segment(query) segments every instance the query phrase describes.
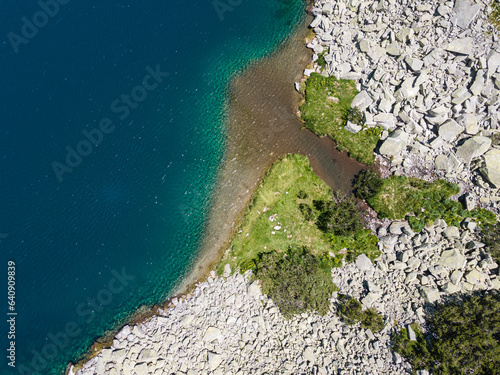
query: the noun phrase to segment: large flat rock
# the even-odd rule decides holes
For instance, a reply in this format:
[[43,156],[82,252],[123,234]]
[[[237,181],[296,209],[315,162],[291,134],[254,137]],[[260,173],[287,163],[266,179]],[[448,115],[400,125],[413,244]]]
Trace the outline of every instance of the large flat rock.
[[496,187],[500,187],[500,150],[496,149],[489,150],[484,156],[484,166],[479,170],[487,180]]
[[474,159],[486,153],[491,145],[491,139],[481,136],[475,136],[465,141],[462,145],[457,147],[456,155],[458,159],[459,159],[465,163],[468,164]]
[[445,45],[443,47],[444,50],[451,52],[464,55],[468,55],[471,54],[473,45],[473,39],[469,37],[465,38],[459,39],[456,39]]
[[473,4],[468,0],[456,0],[453,10],[455,14],[454,20],[459,28],[466,29],[478,14],[481,8],[481,4]]

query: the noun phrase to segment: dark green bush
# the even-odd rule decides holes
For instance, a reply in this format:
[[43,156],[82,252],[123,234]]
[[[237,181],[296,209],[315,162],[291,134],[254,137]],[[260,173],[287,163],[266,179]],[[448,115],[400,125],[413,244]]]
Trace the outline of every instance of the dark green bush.
[[342,236],[351,235],[364,228],[360,218],[358,210],[356,209],[355,200],[352,196],[348,196],[338,192],[333,194],[333,200],[326,202],[315,202],[315,207],[321,212],[318,217],[317,224],[318,228],[324,232],[329,234]]
[[317,64],[323,69],[326,67],[327,63],[325,59],[325,54],[326,56],[327,51],[321,52],[323,53],[318,54]]
[[353,185],[355,192],[356,197],[361,199],[366,200],[374,196],[382,189],[383,185],[383,179],[375,172],[371,170],[362,170],[356,177]]
[[373,332],[380,332],[384,327],[384,317],[377,312],[373,307],[362,311],[361,303],[352,297],[344,295],[339,295],[339,300],[340,302],[337,310],[337,314],[346,324],[354,324],[360,321],[362,328],[369,329]]
[[424,335],[419,326],[415,323],[411,324],[411,326],[416,335],[417,341],[411,341],[408,336],[408,330],[405,328],[393,335],[392,339],[393,343],[393,349],[408,360],[411,363],[414,370],[421,369],[430,368],[430,364],[432,364],[434,360],[429,350],[427,342]]
[[298,198],[301,199],[306,199],[308,198],[308,194],[302,190],[300,190],[297,195]]
[[289,318],[296,314],[302,313],[309,310],[314,310],[323,315],[329,311],[330,301],[334,288],[329,268],[325,271],[319,258],[311,253],[307,248],[290,247],[286,254],[275,252],[261,253],[256,261],[255,276],[262,281],[262,291],[270,297],[279,308],[284,317]]
[[500,263],[500,222],[496,222],[495,224],[489,224],[483,227],[480,236],[481,241],[488,247],[491,254],[494,259],[495,259],[497,263]]
[[356,107],[352,108],[350,108],[346,110],[344,115],[345,119],[346,124],[348,121],[357,125],[363,126],[365,123],[364,114]]
[[313,209],[308,204],[300,203],[299,206],[299,208],[301,212],[304,216],[307,221],[312,221],[315,219],[315,215]]
[[393,337],[394,349],[409,360],[414,370],[425,369],[431,370],[436,374],[448,375],[455,374],[498,374],[500,367],[500,297],[498,293],[492,294],[463,296],[443,304],[438,305],[436,310],[427,320],[427,324],[430,334],[426,340],[421,333],[417,331],[417,342],[409,342],[404,329]]

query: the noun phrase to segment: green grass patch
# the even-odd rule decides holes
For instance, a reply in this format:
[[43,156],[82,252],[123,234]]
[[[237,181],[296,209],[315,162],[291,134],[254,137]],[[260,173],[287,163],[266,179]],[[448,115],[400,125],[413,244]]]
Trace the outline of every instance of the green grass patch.
[[330,237],[317,228],[314,216],[307,220],[301,210],[300,205],[312,206],[313,200],[326,200],[331,199],[332,192],[328,185],[315,175],[310,166],[306,157],[294,154],[285,157],[273,165],[254,195],[253,200],[244,216],[242,225],[237,232],[231,244],[231,250],[222,260],[218,268],[223,268],[223,264],[230,263],[232,267],[239,266],[243,271],[254,266],[254,261],[260,253],[276,250],[284,253],[291,246],[308,247],[316,254],[326,253],[331,249]]
[[338,80],[334,77],[326,77],[313,72],[306,82],[305,102],[300,109],[302,118],[307,128],[320,136],[329,136],[336,142],[337,148],[341,151],[347,151],[350,156],[367,165],[372,165],[374,161],[374,156],[373,151],[377,144],[382,130],[380,127],[374,128],[366,128],[355,134],[344,129],[347,120],[347,116],[352,115],[351,106],[352,101],[358,92],[357,92],[354,81],[346,80]]
[[412,365],[414,372],[420,369],[429,369],[435,374],[449,375],[454,374],[498,374],[500,367],[500,297],[498,293],[463,296],[458,299],[438,305],[434,313],[426,318],[430,333],[426,339],[418,327],[411,325],[417,336],[417,341],[409,341],[406,328],[393,336],[394,350],[409,360]]
[[414,231],[420,232],[425,225],[434,223],[435,219],[442,218],[450,225],[458,226],[463,219],[472,218],[482,226],[496,223],[496,216],[490,211],[480,208],[468,212],[461,203],[448,198],[459,193],[459,189],[457,185],[440,180],[431,183],[417,178],[401,176],[393,176],[383,179],[371,174],[361,173],[355,180],[356,192],[357,196],[364,199],[376,211],[380,217],[395,220],[406,219]]

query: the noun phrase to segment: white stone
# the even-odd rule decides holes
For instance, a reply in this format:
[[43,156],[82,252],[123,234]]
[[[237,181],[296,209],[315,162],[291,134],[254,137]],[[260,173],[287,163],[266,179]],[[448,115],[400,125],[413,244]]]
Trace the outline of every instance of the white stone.
[[496,187],[500,187],[500,150],[496,149],[492,149],[484,154],[484,166],[479,170],[482,174],[490,183]]
[[472,38],[468,37],[467,38],[457,39],[454,40],[444,46],[443,45],[443,49],[448,50],[447,51],[459,54],[468,55],[472,53],[473,42],[474,42]]

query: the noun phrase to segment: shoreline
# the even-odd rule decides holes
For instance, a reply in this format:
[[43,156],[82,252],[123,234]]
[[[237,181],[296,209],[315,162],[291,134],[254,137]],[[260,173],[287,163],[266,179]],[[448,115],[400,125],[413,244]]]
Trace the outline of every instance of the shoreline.
[[[312,53],[306,46],[305,39],[309,31],[309,25],[313,18],[307,9],[307,15],[291,36],[269,56],[256,62],[231,81],[227,103],[229,112],[226,150],[223,163],[220,169],[207,223],[199,254],[178,285],[173,289],[172,296],[163,303],[151,306],[142,306],[122,325],[96,340],[83,358],[74,364],[70,362],[64,374],[70,374],[73,367],[78,368],[99,354],[103,348],[109,347],[117,333],[127,326],[133,327],[146,322],[157,316],[160,310],[165,310],[175,306],[176,302],[190,294],[198,285],[206,280],[226,250],[239,226],[254,193],[264,176],[274,163],[289,153],[299,153],[307,156],[315,173],[334,189],[349,191],[352,177],[365,167],[336,150],[334,142],[328,137],[321,138],[305,128],[297,117],[297,110],[304,97],[293,88],[293,83],[302,79],[304,69],[311,61]],[[338,182],[334,176],[345,175],[350,177]],[[252,129],[247,126],[253,124]]]

